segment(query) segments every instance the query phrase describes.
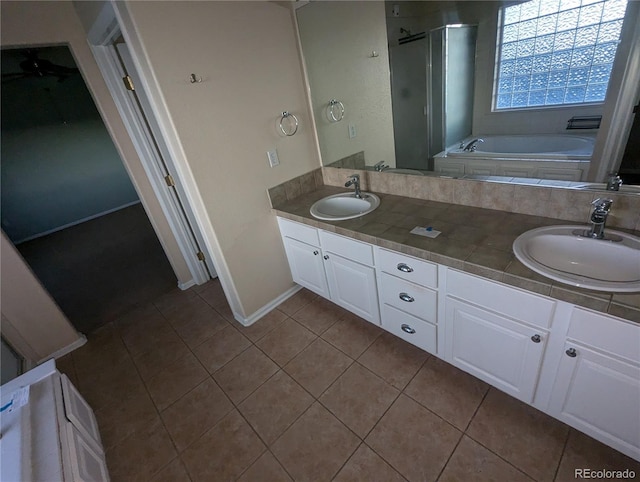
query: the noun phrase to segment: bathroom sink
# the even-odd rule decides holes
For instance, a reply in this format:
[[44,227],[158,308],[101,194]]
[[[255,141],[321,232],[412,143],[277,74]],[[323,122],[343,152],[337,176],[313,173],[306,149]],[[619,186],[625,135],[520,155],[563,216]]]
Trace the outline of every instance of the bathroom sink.
[[525,232],[514,241],[513,248],[516,257],[525,265],[534,271],[554,280],[578,287],[601,291],[626,292],[640,291],[640,238],[622,232],[605,229],[605,235],[617,241],[584,237],[577,234],[589,230],[587,226],[561,225],[538,228]]
[[353,192],[348,192],[339,194],[328,196],[316,202],[311,206],[310,211],[311,215],[318,219],[325,220],[335,221],[351,219],[359,217],[374,211],[380,205],[380,198],[374,194],[361,192],[362,198],[356,198]]

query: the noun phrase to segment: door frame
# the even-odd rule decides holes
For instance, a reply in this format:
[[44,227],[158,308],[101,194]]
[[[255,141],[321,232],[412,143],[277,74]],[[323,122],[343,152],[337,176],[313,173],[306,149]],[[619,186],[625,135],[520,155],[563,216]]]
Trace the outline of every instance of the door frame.
[[239,297],[206,209],[170,115],[157,79],[145,56],[145,50],[136,33],[134,23],[125,3],[109,1],[105,3],[88,33],[87,39],[99,68],[132,140],[150,183],[170,226],[185,260],[193,276],[193,282],[179,287],[185,290],[194,284],[202,284],[209,279],[205,266],[194,254],[191,233],[183,215],[175,205],[162,174],[150,156],[152,148],[145,136],[136,108],[122,87],[121,64],[113,46],[114,41],[121,35],[125,40],[140,82],[136,89],[144,91],[153,112],[144,112],[146,117],[153,117],[152,125],[158,129],[153,136],[162,139],[165,149],[165,161],[171,172],[175,172],[174,181],[181,184],[182,204],[190,213],[192,221],[190,228],[199,234],[195,237],[201,240],[200,248],[208,260],[212,260],[217,274],[235,319],[243,323],[247,322],[239,301]]

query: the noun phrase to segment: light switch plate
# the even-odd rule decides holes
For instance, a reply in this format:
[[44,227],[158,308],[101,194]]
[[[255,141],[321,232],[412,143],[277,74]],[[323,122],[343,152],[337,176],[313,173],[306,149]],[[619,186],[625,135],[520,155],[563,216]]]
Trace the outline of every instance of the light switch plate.
[[278,156],[277,151],[276,149],[272,149],[274,150],[267,151],[267,155],[270,167],[274,167],[278,165],[279,165],[279,160]]
[[352,139],[356,137],[357,135],[355,124],[350,123],[348,126],[348,129],[349,139]]

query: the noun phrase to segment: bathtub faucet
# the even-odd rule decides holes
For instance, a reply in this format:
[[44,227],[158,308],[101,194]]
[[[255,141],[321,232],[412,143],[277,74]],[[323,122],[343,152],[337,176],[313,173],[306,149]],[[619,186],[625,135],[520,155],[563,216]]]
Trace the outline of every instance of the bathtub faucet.
[[354,174],[349,177],[349,178],[347,182],[345,183],[345,187],[349,187],[354,184],[355,190],[355,197],[361,199],[362,197],[360,189],[360,178],[359,174]]
[[390,167],[384,163],[386,162],[384,160],[375,164],[373,167],[375,171],[381,172]]
[[463,149],[463,151],[467,151],[472,152],[476,151],[478,142],[479,143],[483,143],[485,139],[479,138],[475,138],[466,144],[466,145]]
[[607,182],[606,187],[607,190],[612,191],[619,191],[621,186],[623,182],[621,178],[617,173],[613,172],[609,173]]

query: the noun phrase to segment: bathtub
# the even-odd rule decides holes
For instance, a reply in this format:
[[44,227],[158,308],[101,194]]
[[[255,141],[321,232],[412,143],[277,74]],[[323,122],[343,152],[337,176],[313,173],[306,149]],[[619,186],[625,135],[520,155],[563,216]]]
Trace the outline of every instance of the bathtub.
[[[464,139],[434,157],[435,170],[442,174],[455,176],[474,175],[553,179],[571,181],[581,181],[586,177],[596,137],[588,136],[564,135],[480,135]],[[485,142],[477,142],[475,151],[465,151],[459,145],[468,143],[475,138],[481,138]]]

